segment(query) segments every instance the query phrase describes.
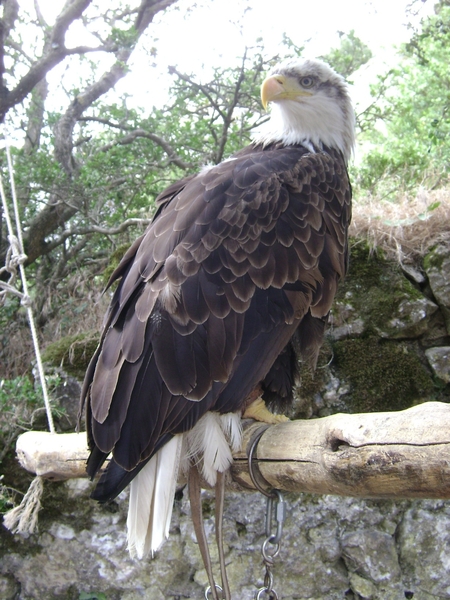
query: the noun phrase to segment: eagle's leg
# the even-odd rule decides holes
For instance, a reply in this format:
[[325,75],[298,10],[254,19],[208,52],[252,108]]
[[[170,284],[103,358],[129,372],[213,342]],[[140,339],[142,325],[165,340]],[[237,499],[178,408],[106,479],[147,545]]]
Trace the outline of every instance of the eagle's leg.
[[218,471],[217,474],[217,479],[215,487],[215,518],[216,540],[218,551],[222,582],[223,593],[225,600],[231,600],[231,597],[226,570],[225,560],[223,548],[223,514],[224,506],[225,484],[225,473]]
[[278,414],[274,414],[269,411],[264,401],[260,396],[250,404],[249,404],[243,413],[242,418],[252,418],[252,419],[270,424],[276,424],[288,421],[290,420],[284,415]]
[[189,497],[191,508],[192,520],[197,540],[210,585],[210,591],[213,600],[220,600],[217,594],[217,590],[213,575],[210,555],[204,527],[201,498],[201,494],[200,477],[196,466],[192,465],[189,470],[188,486],[189,490]]

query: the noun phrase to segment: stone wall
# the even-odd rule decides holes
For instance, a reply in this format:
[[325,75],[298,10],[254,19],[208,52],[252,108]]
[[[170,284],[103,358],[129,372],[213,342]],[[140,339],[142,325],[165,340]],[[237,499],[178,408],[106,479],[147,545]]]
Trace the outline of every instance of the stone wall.
[[[384,410],[400,410],[429,399],[450,402],[450,248],[439,245],[426,256],[422,264],[400,268],[396,263],[371,255],[363,243],[354,243],[349,276],[340,290],[334,306],[329,333],[314,378],[305,370],[290,417],[313,418],[338,412],[364,412]],[[450,599],[450,501],[371,501],[331,496],[287,495],[288,513],[281,549],[274,566],[274,588],[284,600],[400,600],[408,597],[417,600]],[[3,528],[0,532],[0,599],[122,600],[203,598],[206,578],[192,529],[185,489],[177,494],[170,538],[154,559],[135,563],[127,556],[125,535],[126,491],[111,506],[100,506],[88,498],[91,485],[86,479],[46,484],[38,533],[25,538],[13,536]],[[265,499],[259,494],[229,492],[226,497],[224,529],[228,567],[233,599],[250,600],[262,585],[264,573],[260,551],[264,536]],[[59,425],[66,430],[72,413],[76,411],[77,386],[72,378],[71,385],[61,386],[60,398],[67,411]],[[24,490],[30,478],[11,462],[3,483]],[[204,510],[208,534],[213,538],[213,499],[210,492],[204,491]]]

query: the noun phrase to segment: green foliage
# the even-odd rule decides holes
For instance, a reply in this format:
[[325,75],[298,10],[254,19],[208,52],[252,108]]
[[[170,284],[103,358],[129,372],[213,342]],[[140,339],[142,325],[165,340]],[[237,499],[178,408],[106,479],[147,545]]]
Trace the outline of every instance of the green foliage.
[[[37,408],[44,406],[44,400],[42,390],[40,384],[35,384],[31,376],[26,375],[10,379],[0,379],[0,436],[3,428],[9,428],[12,422],[18,423],[20,421],[23,425],[31,412]],[[50,393],[59,383],[60,379],[58,375],[46,376],[46,383]]]
[[6,486],[2,484],[3,474],[0,477],[0,515],[4,514],[14,507],[14,494],[11,489]]
[[402,46],[399,58],[399,66],[380,78],[377,85],[373,86],[372,93],[378,104],[361,117],[363,134],[360,138],[369,147],[364,156],[362,163],[356,171],[356,180],[359,187],[372,193],[389,197],[403,191],[413,190],[419,186],[434,187],[447,183],[450,160],[450,79],[448,68],[450,61],[450,6],[442,4],[437,7],[437,14],[430,17],[424,22],[421,30],[414,35],[409,43]]
[[12,410],[15,405],[23,403],[31,407],[36,406],[43,402],[42,392],[40,388],[36,389],[33,382],[27,375],[10,380],[4,379],[0,380],[0,411],[3,412]]
[[320,57],[329,64],[339,73],[347,79],[363,65],[367,63],[372,57],[372,51],[360,38],[355,35],[355,31],[351,30],[347,35],[339,31],[340,40],[340,44],[338,48],[333,48],[325,55]]

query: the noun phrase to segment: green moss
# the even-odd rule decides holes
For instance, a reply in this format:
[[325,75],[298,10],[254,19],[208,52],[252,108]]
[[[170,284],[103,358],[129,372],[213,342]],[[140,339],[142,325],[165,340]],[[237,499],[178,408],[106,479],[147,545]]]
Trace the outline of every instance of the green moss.
[[421,298],[422,295],[403,274],[399,266],[396,262],[386,260],[381,252],[374,252],[365,244],[359,243],[352,246],[351,253],[350,264],[345,286],[353,287],[357,285],[360,288],[366,290],[373,288],[382,287],[384,292],[393,293],[398,296],[406,294],[414,298]]
[[400,410],[413,406],[418,400],[422,401],[433,396],[434,386],[432,378],[420,361],[417,355],[409,350],[407,344],[402,342],[394,342],[371,337],[363,338],[342,340],[334,344],[335,364],[344,378],[350,383],[351,389],[346,401],[351,412],[362,412]]
[[111,276],[119,264],[127,250],[129,249],[130,245],[128,242],[127,244],[123,244],[118,247],[111,256],[108,265],[105,269],[102,276],[103,284],[105,286],[107,285]]
[[43,355],[43,361],[55,366],[62,366],[69,374],[82,379],[91,358],[94,353],[99,342],[100,336],[99,332],[86,332],[71,336],[67,336],[47,346]]
[[[333,356],[333,348],[328,338],[326,337],[321,348],[320,349],[316,368],[313,372],[309,364],[300,362],[299,367],[299,374],[300,384],[299,393],[302,398],[308,398],[312,399],[315,395],[323,390],[327,381],[327,374],[328,370],[325,368],[329,363]],[[295,416],[295,418],[302,418],[300,414]]]
[[[312,399],[316,394],[322,391],[326,382],[326,370],[317,370],[313,372],[308,365],[300,364],[300,384],[299,393],[302,398],[308,398]],[[301,418],[301,414],[297,414],[294,418]]]
[[[385,260],[382,254],[371,251],[367,244],[359,242],[352,245],[349,271],[345,281],[338,290],[333,311],[338,315],[349,303],[353,308],[355,313],[365,321],[367,333],[384,333],[386,337],[390,337],[391,332],[390,322],[402,303],[409,303],[419,300],[424,301],[424,296],[402,273],[398,265],[394,262]],[[409,316],[399,309],[398,313],[402,315],[402,320],[407,320]],[[397,332],[394,328],[392,332],[394,338]]]
[[423,262],[423,266],[425,271],[427,272],[432,269],[440,271],[445,260],[449,256],[449,252],[445,247],[441,246],[437,246],[432,248],[428,254],[424,257]]
[[367,242],[360,239],[350,238],[350,253],[349,270],[346,281],[348,281],[354,278],[358,279],[362,278],[367,285],[376,284],[378,280],[382,277],[385,269],[388,263],[384,258],[382,251],[372,249]]

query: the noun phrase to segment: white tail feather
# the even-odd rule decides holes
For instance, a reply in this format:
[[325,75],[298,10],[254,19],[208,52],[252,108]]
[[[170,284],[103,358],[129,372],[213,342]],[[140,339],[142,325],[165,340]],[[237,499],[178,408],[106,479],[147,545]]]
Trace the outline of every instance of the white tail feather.
[[132,557],[142,558],[151,552],[152,556],[168,536],[179,467],[183,435],[176,435],[155,454],[147,464],[132,481],[130,485],[130,494],[127,524],[128,532],[128,549]]
[[242,434],[240,415],[235,413],[221,414],[214,412],[207,412],[190,432],[175,436],[159,450],[132,481],[130,485],[130,494],[127,524],[128,532],[128,549],[132,557],[140,559],[151,553],[152,557],[167,537],[169,533],[174,497],[180,462],[185,471],[193,461],[201,464],[202,475],[211,486],[215,485],[218,471],[223,472],[229,468],[232,462],[232,452],[241,448]]
[[241,449],[242,445],[242,428],[241,415],[238,413],[227,413],[222,415],[221,416],[221,425],[222,429],[226,435],[230,445],[232,452],[237,452]]
[[230,444],[233,450],[241,447],[242,434],[239,415],[231,413],[224,415],[213,412],[207,412],[187,435],[189,454],[195,461],[201,463],[202,475],[211,486],[215,485],[218,471],[224,472],[232,465],[232,457]]

